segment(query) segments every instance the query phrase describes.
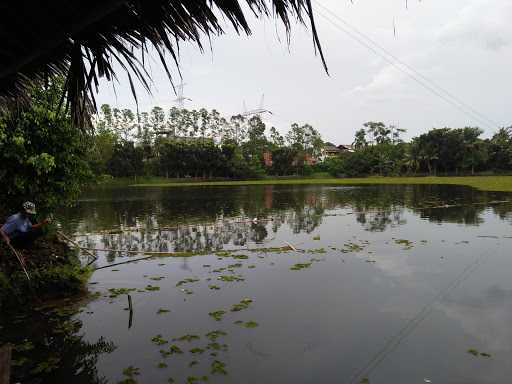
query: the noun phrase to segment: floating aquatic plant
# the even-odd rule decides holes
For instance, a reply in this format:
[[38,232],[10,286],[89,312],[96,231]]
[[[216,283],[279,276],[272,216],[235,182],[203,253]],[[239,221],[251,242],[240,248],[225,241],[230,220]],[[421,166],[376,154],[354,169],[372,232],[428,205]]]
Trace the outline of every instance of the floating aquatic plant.
[[148,285],[145,287],[146,291],[159,291],[161,287],[157,286]]
[[311,267],[312,263],[313,262],[308,262],[310,263],[297,263],[290,267],[291,270],[300,270],[305,269]]
[[194,340],[199,340],[200,338],[200,336],[191,334],[187,334],[178,338],[174,338],[173,341],[185,341],[190,342]]
[[172,344],[169,348],[169,352],[172,354],[183,354],[183,352],[179,346]]
[[218,360],[214,360],[211,364],[211,373],[214,374],[221,374],[226,375],[227,373],[226,368],[226,364]]
[[161,334],[159,334],[155,336],[150,340],[157,345],[162,345],[168,343],[168,341],[164,339],[163,338]]
[[111,298],[115,298],[119,296],[120,295],[124,295],[134,291],[136,291],[136,289],[134,288],[110,288],[109,290],[110,294],[109,297]]
[[208,377],[206,376],[198,377],[192,376],[188,376],[186,380],[186,384],[192,384],[197,383],[201,381],[204,382],[208,381]]
[[404,246],[404,248],[405,250],[410,249],[413,247],[413,243],[411,241],[404,239],[395,239],[394,241],[396,244]]
[[235,312],[247,309],[249,306],[253,301],[253,300],[247,298],[240,300],[240,303],[234,304],[231,308],[231,312]]
[[208,344],[207,343],[206,349],[219,351],[220,350],[227,351],[228,347],[227,344],[221,344],[217,342],[212,342]]
[[171,311],[163,308],[159,308],[157,312],[157,314],[161,314],[168,313]]
[[137,376],[140,375],[140,369],[136,367],[132,366],[130,366],[126,368],[122,371],[123,375],[129,377],[129,378],[133,378],[133,376]]
[[313,249],[307,250],[307,253],[316,254],[323,254],[328,252],[324,249],[326,248],[316,248],[318,249]]
[[165,278],[165,276],[154,276],[156,277],[151,277],[148,279],[155,281],[159,281]]
[[218,280],[228,282],[238,282],[246,280],[243,277],[235,275],[223,275],[218,277]]
[[218,251],[220,252],[216,252],[215,255],[221,257],[227,257],[231,255],[233,253],[230,251]]
[[254,328],[259,326],[260,325],[256,322],[251,320],[252,321],[248,321],[244,323],[244,326],[247,328]]
[[205,335],[210,341],[215,341],[221,336],[225,336],[228,334],[225,332],[220,330],[216,330],[210,332]]
[[234,324],[240,325],[245,327],[248,328],[255,328],[259,326],[260,325],[256,322],[251,320],[246,322],[239,320],[237,321],[235,321]]
[[194,360],[189,363],[189,367],[192,367],[198,364],[199,364],[199,362],[195,360]]
[[195,347],[197,348],[191,348],[189,352],[193,354],[203,354],[205,350],[201,348]]
[[249,257],[249,256],[242,254],[240,255],[233,255],[232,258],[237,259],[245,260],[250,258]]
[[157,368],[163,369],[164,368],[165,368],[169,366],[164,362],[160,362],[159,364],[158,362]]
[[226,312],[227,311],[222,310],[218,310],[218,311],[211,312],[210,311],[209,316],[213,317],[216,321],[221,321],[224,314],[225,316]]
[[219,289],[221,288],[216,285],[209,285],[209,289],[214,290],[221,290]]
[[179,281],[176,285],[176,287],[178,287],[185,284],[190,283],[197,282],[201,280],[194,278],[186,278],[186,279]]
[[344,246],[345,248],[340,250],[342,253],[355,252],[361,252],[364,248],[364,247],[358,244],[351,242],[347,243],[345,243]]

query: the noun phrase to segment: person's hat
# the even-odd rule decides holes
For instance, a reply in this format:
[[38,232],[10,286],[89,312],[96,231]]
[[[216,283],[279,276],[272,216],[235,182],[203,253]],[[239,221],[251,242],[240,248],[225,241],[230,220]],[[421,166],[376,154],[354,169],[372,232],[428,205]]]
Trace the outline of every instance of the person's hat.
[[31,202],[26,201],[28,202],[23,203],[22,208],[23,206],[24,211],[29,214],[36,214],[36,211],[35,204]]

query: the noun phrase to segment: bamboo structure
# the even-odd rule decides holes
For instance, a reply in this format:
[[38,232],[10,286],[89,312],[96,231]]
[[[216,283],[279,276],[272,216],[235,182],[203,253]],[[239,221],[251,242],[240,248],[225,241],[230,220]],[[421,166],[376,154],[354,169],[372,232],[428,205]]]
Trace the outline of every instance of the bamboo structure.
[[59,231],[56,233],[67,241],[74,245],[77,249],[82,250],[85,252],[92,258],[87,265],[89,265],[93,263],[93,262],[97,260],[97,256],[94,255],[89,249],[81,247],[80,245],[60,231]]

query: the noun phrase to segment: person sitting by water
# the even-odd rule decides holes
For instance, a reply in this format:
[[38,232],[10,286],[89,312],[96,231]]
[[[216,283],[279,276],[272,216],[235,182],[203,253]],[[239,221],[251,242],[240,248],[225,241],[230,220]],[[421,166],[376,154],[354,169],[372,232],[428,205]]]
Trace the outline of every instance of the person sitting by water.
[[36,208],[34,203],[26,201],[28,202],[23,203],[21,211],[10,216],[5,223],[0,229],[0,235],[6,243],[16,248],[29,248],[35,240],[43,235],[42,227],[49,223],[48,218],[39,223],[33,224],[33,220],[36,214]]

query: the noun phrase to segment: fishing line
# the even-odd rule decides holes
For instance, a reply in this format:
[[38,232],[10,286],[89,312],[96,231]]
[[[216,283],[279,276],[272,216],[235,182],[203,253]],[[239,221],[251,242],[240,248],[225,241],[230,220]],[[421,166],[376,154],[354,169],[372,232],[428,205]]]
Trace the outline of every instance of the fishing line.
[[414,68],[398,58],[375,41],[342,18],[329,8],[315,0],[315,2],[319,7],[350,29],[349,30],[337,23],[321,12],[317,10],[316,12],[335,27],[380,57],[401,72],[407,75],[421,86],[469,116],[490,128],[499,128],[499,124],[486,116],[454,95],[432,81]]

